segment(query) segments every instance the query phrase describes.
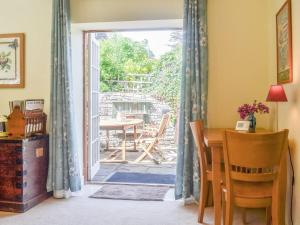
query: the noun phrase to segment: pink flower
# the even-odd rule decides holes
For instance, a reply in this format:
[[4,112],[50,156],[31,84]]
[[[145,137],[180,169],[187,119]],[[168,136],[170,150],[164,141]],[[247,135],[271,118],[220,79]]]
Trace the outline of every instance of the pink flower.
[[250,115],[251,114],[259,113],[262,114],[269,113],[269,107],[265,105],[261,102],[257,103],[256,99],[252,105],[246,104],[241,105],[243,106],[238,107],[237,113],[238,112],[240,114],[240,118],[243,119],[244,119]]

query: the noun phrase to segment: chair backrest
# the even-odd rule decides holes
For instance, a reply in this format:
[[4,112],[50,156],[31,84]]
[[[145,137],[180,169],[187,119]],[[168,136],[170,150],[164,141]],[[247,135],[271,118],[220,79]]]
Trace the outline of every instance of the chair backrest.
[[274,180],[277,174],[281,159],[287,148],[288,129],[279,132],[269,133],[238,133],[240,132],[226,130],[224,133],[223,145],[224,151],[225,168],[226,176],[226,180],[229,179],[241,181],[256,182],[266,182]]
[[160,122],[159,129],[158,127],[157,137],[160,138],[164,133],[166,129],[168,124],[169,124],[169,116],[170,118],[169,114],[163,114],[163,116]]
[[190,122],[190,125],[194,139],[195,147],[196,145],[198,156],[198,160],[200,165],[200,169],[203,176],[204,175],[206,174],[207,166],[208,162],[206,154],[206,147],[204,141],[203,127],[203,123],[202,120],[198,120],[196,121]]

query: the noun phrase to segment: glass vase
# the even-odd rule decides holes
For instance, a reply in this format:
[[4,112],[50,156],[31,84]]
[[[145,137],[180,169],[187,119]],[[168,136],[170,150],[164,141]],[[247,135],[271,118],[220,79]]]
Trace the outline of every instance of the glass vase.
[[250,121],[249,130],[249,132],[255,132],[256,130],[256,119],[254,115],[255,114],[250,114],[248,117],[248,121]]

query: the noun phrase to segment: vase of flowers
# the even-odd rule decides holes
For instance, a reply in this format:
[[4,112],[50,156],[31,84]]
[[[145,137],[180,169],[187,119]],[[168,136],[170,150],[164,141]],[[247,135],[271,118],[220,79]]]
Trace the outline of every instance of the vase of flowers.
[[246,118],[249,122],[250,120],[250,132],[255,132],[256,128],[256,122],[255,113],[263,114],[268,113],[269,113],[269,107],[262,103],[263,102],[258,102],[258,104],[256,100],[252,103],[254,104],[245,104],[241,105],[238,109],[238,113],[239,113],[241,119],[245,120]]

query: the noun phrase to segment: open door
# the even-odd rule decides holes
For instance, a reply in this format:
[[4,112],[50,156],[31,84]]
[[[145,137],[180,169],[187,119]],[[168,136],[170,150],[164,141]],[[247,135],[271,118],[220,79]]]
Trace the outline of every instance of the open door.
[[99,60],[100,56],[99,47],[99,42],[95,38],[94,34],[90,33],[88,36],[88,47],[89,51],[88,58],[89,72],[89,104],[89,126],[88,155],[88,180],[92,179],[100,168],[100,126],[99,128],[100,119],[99,100],[100,90],[99,85],[100,87],[100,71],[99,64],[100,66]]

